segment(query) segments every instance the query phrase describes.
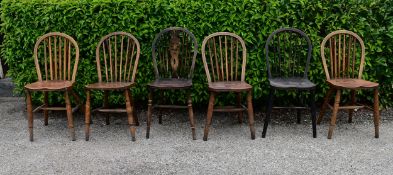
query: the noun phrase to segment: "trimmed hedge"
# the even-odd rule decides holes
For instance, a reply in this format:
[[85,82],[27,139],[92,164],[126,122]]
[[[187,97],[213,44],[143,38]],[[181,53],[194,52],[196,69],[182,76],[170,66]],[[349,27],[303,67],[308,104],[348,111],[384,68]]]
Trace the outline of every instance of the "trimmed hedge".
[[[380,82],[380,101],[383,106],[393,106],[393,72],[391,68],[393,64],[392,54],[393,46],[393,0],[387,0],[327,0],[323,1],[305,0],[230,0],[226,1],[218,0],[2,0],[2,32],[4,36],[2,54],[9,66],[8,76],[12,77],[16,85],[16,91],[21,92],[26,83],[36,81],[36,77],[32,54],[35,41],[40,36],[48,32],[57,31],[69,34],[78,42],[81,49],[81,60],[79,66],[75,91],[84,96],[83,86],[97,80],[94,51],[97,43],[101,37],[111,32],[120,31],[130,32],[137,37],[141,44],[142,52],[137,77],[137,87],[133,90],[137,100],[145,100],[147,96],[146,84],[154,79],[151,57],[151,43],[158,31],[171,26],[179,26],[187,28],[196,35],[200,46],[204,37],[214,32],[225,31],[233,32],[241,36],[245,41],[248,49],[247,80],[254,88],[254,99],[264,100],[267,95],[268,91],[264,52],[264,45],[269,34],[280,27],[292,27],[300,29],[309,35],[314,46],[309,75],[311,80],[318,85],[317,96],[320,101],[326,92],[327,88],[319,51],[319,44],[326,35],[334,30],[345,29],[356,32],[364,39],[366,46],[366,65],[363,78]],[[207,101],[208,95],[205,76],[200,55],[198,55],[194,79],[193,101],[200,104]],[[279,94],[282,103],[290,102],[296,92]],[[364,97],[371,101],[370,93],[365,91],[360,93],[360,100]],[[164,94],[174,102],[178,99],[176,94],[172,93]],[[121,96],[115,96],[111,99],[116,103],[120,101]],[[62,96],[52,96],[51,100],[55,102]],[[42,98],[39,94],[34,99]]]

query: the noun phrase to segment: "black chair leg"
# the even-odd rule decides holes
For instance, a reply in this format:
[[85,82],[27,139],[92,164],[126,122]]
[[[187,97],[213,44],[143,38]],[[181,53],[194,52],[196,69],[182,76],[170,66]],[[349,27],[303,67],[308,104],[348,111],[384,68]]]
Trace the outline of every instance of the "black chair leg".
[[312,90],[311,93],[309,101],[310,105],[311,113],[312,126],[313,138],[316,138],[317,137],[316,128],[316,115],[315,98],[315,90]]
[[267,108],[266,116],[265,120],[262,134],[262,138],[265,138],[268,125],[269,121],[270,123],[270,118],[272,110],[273,100],[273,95],[274,91],[271,86],[271,89],[269,95],[268,103]]

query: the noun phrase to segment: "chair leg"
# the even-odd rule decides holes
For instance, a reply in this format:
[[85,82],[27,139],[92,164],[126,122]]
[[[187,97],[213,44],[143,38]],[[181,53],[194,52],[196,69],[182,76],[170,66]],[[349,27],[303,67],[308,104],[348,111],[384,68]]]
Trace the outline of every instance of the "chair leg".
[[[162,113],[161,109],[158,108],[158,114],[159,122],[157,123],[162,124]],[[160,98],[158,100],[158,104],[164,104],[162,102],[162,98],[164,98],[163,92],[161,89],[159,93],[160,94]]]
[[[355,105],[356,100],[355,95],[355,90],[351,90],[351,105]],[[352,120],[354,109],[349,109],[348,113],[349,115],[348,119],[348,123],[352,123]]]
[[81,101],[79,96],[73,91],[71,91],[74,98],[78,106],[79,104],[80,108],[81,109],[77,109],[83,112],[81,113],[84,113],[85,112],[83,102]]
[[375,133],[375,138],[379,138],[379,127],[380,123],[379,108],[379,100],[378,93],[379,95],[378,88],[375,88],[374,91],[374,117]]
[[254,120],[254,114],[252,100],[252,90],[250,90],[247,95],[247,104],[249,124],[251,135],[251,139],[253,140],[255,139],[255,135]]
[[30,92],[27,90],[25,91],[26,95],[27,112],[28,118],[28,124],[29,138],[32,143],[33,139],[33,116],[32,101]]
[[132,139],[132,141],[136,141],[136,135],[135,137],[136,130],[135,123],[134,119],[133,114],[134,107],[131,104],[131,102],[130,95],[131,97],[130,90],[128,89],[125,90],[126,105],[126,109],[128,117],[128,122],[131,135]]
[[262,134],[262,138],[265,138],[266,136],[267,126],[268,128],[268,123],[270,122],[270,118],[272,110],[272,108],[274,97],[273,95],[274,91],[275,90],[271,89],[269,95],[268,103],[267,108],[266,116],[265,120]]
[[207,114],[206,122],[204,131],[204,135],[203,140],[206,141],[207,141],[208,138],[209,128],[211,124],[212,120],[213,111],[214,107],[215,95],[217,95],[213,92],[211,92],[210,96],[208,109]]
[[335,128],[337,115],[340,101],[341,94],[341,90],[339,88],[336,93],[334,105],[333,110],[333,114],[332,114],[329,128],[328,135],[328,139],[331,139],[332,137],[333,132],[334,128]]
[[153,91],[151,88],[149,91],[148,99],[148,103],[147,118],[147,122],[146,137],[148,140],[150,133],[151,122],[152,114],[152,103]]
[[129,95],[130,93],[131,106],[133,106],[134,111],[133,109],[134,114],[133,112],[135,123],[136,123],[136,127],[137,126],[141,125],[139,124],[139,120],[137,116],[137,110],[135,108],[134,101],[132,96],[130,92]]
[[311,93],[309,102],[311,111],[311,115],[312,125],[313,138],[316,138],[317,137],[316,126],[316,115],[315,98],[315,90],[312,90]]
[[85,113],[85,140],[88,141],[89,141],[90,131],[91,112],[90,109],[91,108],[90,103],[91,94],[90,90],[86,90],[86,96]]
[[[242,96],[241,92],[238,92],[237,95],[237,101],[238,107],[241,107],[242,97]],[[239,124],[242,124],[243,122],[243,111],[239,111],[241,112],[238,112],[238,120]]]
[[327,93],[324,100],[323,104],[319,113],[319,116],[317,122],[318,126],[320,124],[326,111],[327,105],[328,107],[329,100],[333,92],[333,88],[330,88]]
[[[48,114],[48,110],[44,109],[44,125],[47,126],[48,124],[48,116],[49,118]],[[43,107],[48,107],[48,92],[45,91],[44,94],[44,104],[45,106]]]
[[[109,106],[109,98],[108,100],[109,93],[108,91],[104,91],[103,107],[106,108],[110,107]],[[106,125],[109,125],[110,123],[110,115],[106,113],[104,114],[106,121]]]
[[65,94],[66,108],[67,114],[68,126],[72,142],[76,140],[75,135],[74,125],[72,113],[72,109],[70,99],[69,93],[71,93],[67,90],[66,89]]
[[188,92],[188,106],[189,118],[192,131],[192,136],[193,140],[196,140],[195,125],[195,121],[193,111],[192,103],[191,92]]
[[301,124],[301,110],[300,109],[296,109],[297,117],[297,124]]

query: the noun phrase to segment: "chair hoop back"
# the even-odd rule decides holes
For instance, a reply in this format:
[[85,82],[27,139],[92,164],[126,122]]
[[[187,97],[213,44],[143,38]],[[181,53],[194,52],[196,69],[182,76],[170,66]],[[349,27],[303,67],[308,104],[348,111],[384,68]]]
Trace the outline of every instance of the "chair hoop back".
[[152,54],[154,70],[156,79],[165,78],[192,79],[195,64],[195,60],[198,52],[198,44],[196,39],[193,33],[188,30],[184,28],[178,27],[171,27],[161,31],[161,32],[157,34],[152,44]]
[[245,81],[246,61],[246,56],[247,52],[244,40],[239,36],[233,33],[225,32],[219,32],[208,35],[204,40],[202,44],[202,57],[205,70],[207,77],[208,82],[225,81]]
[[134,82],[136,74],[139,61],[140,53],[140,46],[139,42],[132,34],[124,32],[113,32],[103,37],[99,42],[96,48],[96,59],[98,78],[99,82],[105,81],[106,82]]
[[[79,60],[79,48],[77,42],[70,36],[66,34],[58,32],[52,32],[44,35],[39,38],[35,44],[34,51],[34,58],[38,79],[39,81],[48,80],[66,80],[74,82],[76,77],[78,64]],[[43,75],[41,71],[41,66],[43,66],[44,73]],[[45,59],[40,59],[43,57]]]
[[298,29],[294,28],[281,28],[276,30],[270,34],[265,45],[265,49],[266,63],[268,75],[269,79],[275,77],[300,77],[307,78],[312,51],[312,44],[310,38],[302,31]]
[[[363,40],[355,33],[347,30],[339,30],[331,33],[327,35],[324,39],[321,44],[321,55],[325,73],[327,80],[331,79],[350,78],[354,78],[361,79],[364,67],[365,57],[365,48]],[[360,46],[360,54],[358,50]],[[359,60],[359,56],[360,58],[360,63]]]

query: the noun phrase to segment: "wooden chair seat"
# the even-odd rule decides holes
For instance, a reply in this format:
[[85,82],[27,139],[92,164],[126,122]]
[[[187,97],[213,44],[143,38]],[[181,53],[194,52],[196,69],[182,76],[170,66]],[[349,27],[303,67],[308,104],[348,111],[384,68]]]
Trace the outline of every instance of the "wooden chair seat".
[[349,79],[333,79],[327,80],[328,84],[337,88],[354,89],[366,89],[378,87],[380,85],[377,83],[361,79],[351,79],[347,78]]
[[170,78],[166,79],[158,79],[154,81],[147,85],[153,88],[164,89],[182,89],[191,88],[192,86],[192,80],[186,79],[179,79],[173,78]]
[[25,85],[25,88],[32,91],[52,91],[65,90],[69,89],[73,86],[73,82],[72,81],[58,80],[49,80],[47,81],[39,81],[29,84]]
[[210,82],[208,86],[209,88],[209,90],[217,92],[225,92],[232,91],[236,92],[245,91],[252,89],[252,86],[247,83],[239,81],[225,82],[227,81],[223,81],[219,82]]
[[90,84],[85,87],[88,89],[92,89],[107,90],[124,89],[126,89],[131,87],[136,83],[128,82],[97,82],[99,83]]
[[311,89],[316,87],[316,85],[309,80],[304,78],[271,78],[273,79],[269,79],[270,85],[277,88],[290,89],[290,88],[303,89]]

